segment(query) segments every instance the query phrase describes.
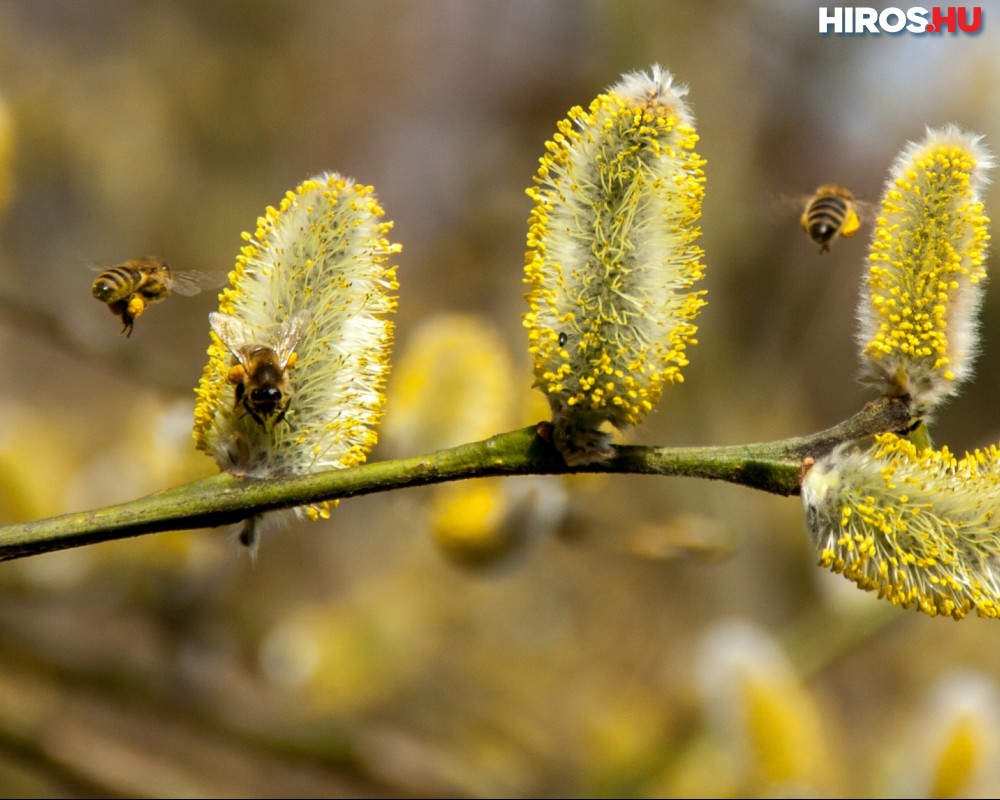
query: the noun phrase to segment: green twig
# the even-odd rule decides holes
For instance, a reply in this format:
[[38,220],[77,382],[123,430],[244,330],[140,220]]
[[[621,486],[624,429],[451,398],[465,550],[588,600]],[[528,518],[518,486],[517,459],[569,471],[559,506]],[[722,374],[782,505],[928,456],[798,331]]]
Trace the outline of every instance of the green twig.
[[255,480],[223,473],[118,505],[0,527],[0,561],[106,541],[171,530],[203,528],[235,523],[265,511],[433,483],[484,477],[581,472],[649,474],[717,479],[785,496],[797,494],[804,459],[821,456],[840,443],[860,440],[881,432],[901,430],[911,421],[905,404],[883,398],[836,427],[811,436],[757,444],[718,447],[662,448],[639,446],[619,446],[609,461],[581,467],[568,468],[546,439],[547,423],[498,435],[485,440],[415,457],[365,464],[358,467],[287,478]]

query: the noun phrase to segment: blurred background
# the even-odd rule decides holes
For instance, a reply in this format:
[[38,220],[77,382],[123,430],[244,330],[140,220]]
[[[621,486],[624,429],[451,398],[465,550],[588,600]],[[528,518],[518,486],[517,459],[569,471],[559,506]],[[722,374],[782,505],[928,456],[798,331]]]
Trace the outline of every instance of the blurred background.
[[[1000,23],[987,12],[979,35],[819,35],[816,4],[797,2],[534,0],[469,3],[447,0],[93,2],[4,0],[0,19],[0,523],[32,519],[124,501],[215,472],[190,439],[193,390],[204,364],[215,291],[171,299],[146,311],[129,339],[90,291],[94,268],[157,255],[178,269],[228,270],[258,215],[306,177],[331,169],[374,185],[401,244],[395,362],[382,438],[371,459],[415,454],[530,424],[546,417],[526,353],[522,275],[530,178],[557,121],[630,71],[659,62],[689,87],[708,178],[703,224],[708,296],[684,384],[668,389],[657,411],[628,441],[659,445],[732,444],[811,433],[847,418],[872,397],[855,380],[854,312],[870,227],[824,254],[799,229],[800,198],[829,181],[876,201],[890,161],[927,127],[955,121],[1000,150]],[[151,536],[0,564],[0,795],[7,797],[610,796],[995,796],[999,790],[998,623],[974,618],[957,623],[899,610],[818,567],[798,501],[690,479],[623,477],[481,481],[346,500],[325,523],[292,523],[266,537],[253,564],[226,529]],[[995,441],[1000,296],[987,293],[978,379],[941,412],[932,434],[958,452]],[[995,187],[986,209],[1000,215]]]

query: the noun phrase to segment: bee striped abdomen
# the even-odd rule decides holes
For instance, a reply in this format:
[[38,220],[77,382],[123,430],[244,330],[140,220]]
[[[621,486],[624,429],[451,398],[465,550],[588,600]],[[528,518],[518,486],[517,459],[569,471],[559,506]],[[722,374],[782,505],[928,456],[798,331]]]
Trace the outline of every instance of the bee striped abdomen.
[[838,236],[849,237],[854,235],[861,227],[861,220],[855,207],[855,201],[852,193],[844,187],[832,184],[820,187],[806,205],[801,218],[802,227],[815,242],[821,245],[821,251],[829,250],[830,243]]
[[95,280],[92,287],[93,296],[106,303],[113,303],[123,300],[137,291],[143,280],[143,274],[137,269],[127,266],[119,266],[104,271]]

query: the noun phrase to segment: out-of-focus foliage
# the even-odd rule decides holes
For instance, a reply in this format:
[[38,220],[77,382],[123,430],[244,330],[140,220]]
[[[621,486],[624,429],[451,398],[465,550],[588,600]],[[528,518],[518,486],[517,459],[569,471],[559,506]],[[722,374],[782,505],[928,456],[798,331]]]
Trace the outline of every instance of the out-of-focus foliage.
[[[659,62],[689,87],[707,167],[702,241],[710,267],[697,351],[680,386],[628,437],[648,444],[730,444],[812,432],[853,414],[870,396],[856,384],[854,312],[869,228],[822,255],[799,227],[798,197],[829,181],[874,200],[894,154],[928,126],[954,122],[995,142],[1000,133],[999,62],[991,17],[980,36],[819,36],[814,6],[786,0],[759,3],[531,0],[497,3],[383,0],[141,3],[11,0],[0,5],[0,87],[12,128],[11,174],[0,223],[0,341],[5,386],[0,404],[0,516],[7,522],[119,502],[215,471],[189,437],[193,391],[203,365],[213,293],[169,299],[128,338],[90,294],[91,267],[154,254],[179,269],[228,270],[259,210],[306,177],[330,168],[375,186],[402,249],[395,353],[400,371],[426,320],[452,311],[470,318],[469,338],[492,349],[500,429],[542,420],[520,325],[529,186],[541,145],[570,106],[587,102],[625,72]],[[954,796],[996,792],[993,712],[928,718],[945,676],[992,697],[1000,678],[989,619],[953,623],[896,610],[816,566],[798,502],[705,482],[622,476],[572,480],[514,503],[564,497],[544,535],[502,569],[457,569],[434,540],[435,507],[448,506],[431,487],[345,500],[326,522],[267,533],[252,565],[226,529],[161,535],[0,564],[0,794],[5,796],[636,795],[796,792]],[[937,414],[933,437],[958,452],[996,440],[992,375],[1000,354],[996,292],[987,288],[979,377]],[[703,679],[712,636],[735,616],[754,633],[730,668],[767,656],[770,680],[739,696]],[[389,382],[384,438],[369,460],[452,444],[449,433],[391,441],[394,401],[405,389]],[[719,727],[719,705],[755,697],[756,727]],[[487,516],[493,501],[472,483],[463,503]],[[738,737],[764,760],[750,765],[728,746]],[[795,751],[819,727],[813,754]],[[904,762],[925,748],[920,775]],[[941,734],[916,743],[918,729]]]
[[[477,440],[544,418],[543,401],[520,392],[505,340],[487,317],[464,314],[439,314],[418,325],[406,351],[398,357],[398,369],[390,385],[390,402],[395,412],[384,428],[389,450],[397,455],[424,453]],[[525,476],[514,478],[448,483],[433,487],[430,498],[421,499],[430,535],[443,555],[454,563],[475,568],[507,564],[526,552],[531,543],[552,532],[564,519],[567,501],[566,482],[558,476]]]

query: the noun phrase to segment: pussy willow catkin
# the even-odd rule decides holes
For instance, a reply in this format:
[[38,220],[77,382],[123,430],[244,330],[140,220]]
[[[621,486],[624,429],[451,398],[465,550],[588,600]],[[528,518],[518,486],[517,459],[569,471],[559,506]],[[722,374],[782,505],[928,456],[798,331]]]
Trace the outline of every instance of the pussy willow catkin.
[[[387,315],[395,310],[397,286],[392,258],[402,249],[387,240],[390,227],[372,189],[332,172],[305,181],[259,218],[254,235],[244,234],[245,243],[220,297],[219,314],[213,314],[209,359],[196,392],[194,437],[198,448],[213,456],[221,469],[255,477],[285,476],[362,463],[376,440],[375,428],[382,414],[393,329]],[[297,509],[312,519],[329,514],[326,503]],[[253,530],[243,536],[255,543]]]
[[868,451],[841,447],[815,463],[808,471],[800,488],[809,530],[820,554],[821,564],[902,607],[914,607],[927,614],[960,618],[973,611],[984,617],[1000,616],[1000,450],[994,446],[957,458],[945,448],[920,450],[906,438],[884,433]]
[[658,402],[664,385],[681,380],[688,346],[695,343],[695,317],[704,303],[703,292],[692,288],[703,275],[702,250],[697,244],[704,185],[703,161],[694,150],[697,140],[692,115],[683,99],[687,89],[674,86],[671,75],[655,65],[649,72],[629,73],[585,108],[573,107],[548,143],[529,195],[533,201],[526,258],[529,311],[523,317],[534,362],[535,383],[549,399],[553,416],[553,441],[569,465],[604,459],[611,454],[607,423],[621,429],[638,423]]
[[864,279],[858,312],[863,378],[875,384],[885,396],[908,398],[914,417],[930,414],[941,402],[957,392],[959,384],[971,375],[978,342],[978,315],[986,273],[985,260],[990,233],[980,194],[994,161],[977,136],[951,126],[928,130],[923,140],[907,145],[894,162],[887,180],[869,252],[869,267]]

